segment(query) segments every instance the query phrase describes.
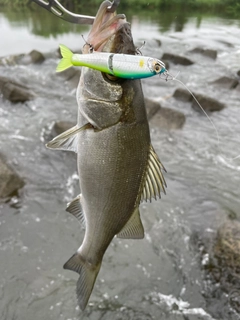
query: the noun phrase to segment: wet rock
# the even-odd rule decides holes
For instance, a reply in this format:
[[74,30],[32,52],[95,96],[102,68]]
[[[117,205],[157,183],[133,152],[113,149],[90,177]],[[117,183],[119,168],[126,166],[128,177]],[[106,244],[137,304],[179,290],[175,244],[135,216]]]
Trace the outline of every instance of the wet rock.
[[217,51],[212,49],[206,49],[197,47],[192,50],[188,52],[194,53],[201,54],[205,56],[215,60],[217,57]]
[[41,63],[45,60],[45,56],[40,52],[36,50],[32,50],[29,54],[25,54],[11,55],[4,57],[0,58],[0,65],[15,65],[19,64],[28,65],[32,63]]
[[162,44],[162,43],[160,39],[154,39],[156,43],[158,46],[159,48]]
[[240,85],[239,83],[235,89],[236,91],[240,92]]
[[179,89],[176,89],[173,95],[174,98],[178,100],[185,101],[183,102],[188,102],[192,100],[192,95],[186,90],[181,88],[177,88]]
[[[202,108],[207,112],[211,112],[220,111],[225,108],[225,105],[222,103],[210,97],[199,94],[194,93],[195,96]],[[192,101],[192,108],[197,111],[200,112],[202,112],[199,106],[193,98]]]
[[56,122],[55,122],[52,128],[52,133],[53,137],[54,137],[62,133],[67,130],[76,125],[77,124],[69,121],[58,121]]
[[9,100],[12,102],[24,102],[30,100],[34,98],[34,96],[33,92],[29,90],[29,88],[9,78],[0,76],[0,92],[3,94],[4,98]]
[[14,170],[6,163],[6,158],[2,155],[0,155],[0,198],[6,198],[10,196],[19,189],[23,187],[24,186],[24,182]]
[[44,55],[40,52],[36,50],[32,50],[29,54],[29,55],[31,58],[32,63],[42,63],[45,59]]
[[173,54],[168,53],[164,53],[161,59],[161,61],[162,59],[164,63],[165,60],[168,60],[174,63],[174,64],[178,64],[185,65],[185,66],[192,65],[194,62],[189,59],[188,58]]
[[[224,104],[210,97],[206,96],[193,92],[194,95],[202,107],[206,112],[210,112],[219,111],[226,107],[225,106]],[[201,113],[201,110],[199,106],[188,91],[184,89],[176,89],[175,93],[174,91],[173,97],[182,101],[188,102],[192,102],[192,108],[197,111]]]
[[224,87],[228,89],[232,89],[236,88],[239,83],[239,81],[237,79],[228,77],[227,76],[224,76],[210,83]]
[[222,225],[218,230],[217,235],[217,239],[216,243],[214,247],[214,253],[221,263],[222,266],[229,267],[236,271],[236,270],[240,271],[240,222],[233,220],[229,220]]
[[77,88],[79,81],[81,73],[81,69],[79,68],[70,68],[63,71],[64,72],[56,73],[57,76],[62,78],[67,81],[71,88]]
[[184,124],[186,119],[184,114],[178,111],[169,108],[165,108],[161,107],[157,113],[153,116],[150,122],[151,126],[157,127],[160,129],[168,130],[175,129],[180,129],[182,128]]
[[161,107],[159,103],[153,100],[146,98],[145,99],[145,104],[147,113],[147,117],[149,121],[158,111],[159,111]]

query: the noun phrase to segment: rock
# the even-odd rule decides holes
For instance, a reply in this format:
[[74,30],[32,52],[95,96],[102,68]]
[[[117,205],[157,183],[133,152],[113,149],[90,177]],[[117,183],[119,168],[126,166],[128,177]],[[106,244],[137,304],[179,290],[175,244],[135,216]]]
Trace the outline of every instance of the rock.
[[24,186],[24,182],[19,176],[10,166],[6,164],[6,162],[5,158],[1,155],[0,156],[0,198],[6,198],[10,196],[19,189],[23,187]]
[[0,92],[3,94],[4,98],[9,100],[12,102],[24,102],[33,99],[34,95],[27,87],[9,78],[0,76]]
[[238,84],[236,88],[235,89],[235,90],[240,92],[240,84]]
[[169,108],[165,108],[161,107],[157,113],[153,116],[150,122],[150,125],[158,128],[161,129],[169,130],[174,129],[178,129],[182,128],[184,124],[186,119],[184,114],[178,111]]
[[54,137],[62,133],[67,130],[76,125],[77,124],[69,121],[58,121],[56,122],[55,122],[52,128],[52,133],[53,137]]
[[45,59],[44,55],[40,52],[36,50],[32,50],[29,54],[29,55],[31,58],[32,63],[42,63]]
[[238,71],[237,72],[237,76],[240,77],[240,70]]
[[176,64],[177,64],[186,65],[184,66],[192,65],[194,62],[189,59],[188,58],[173,54],[168,53],[164,53],[161,59],[164,63],[164,60],[168,60]]
[[217,57],[217,51],[212,49],[205,49],[197,47],[190,51],[188,52],[194,53],[201,54],[205,56],[215,60]]
[[158,46],[159,48],[162,44],[162,43],[160,39],[153,39],[157,42],[156,43]]
[[68,85],[69,84],[71,88],[77,88],[79,81],[81,73],[81,69],[79,68],[70,68],[63,71],[64,72],[56,73],[57,76],[64,78],[64,80],[68,81]]
[[41,63],[45,60],[45,56],[40,52],[36,50],[32,50],[29,54],[25,54],[11,55],[4,57],[0,58],[0,65],[14,65],[19,64],[28,65],[32,63]]
[[[203,109],[207,112],[212,112],[219,111],[225,108],[225,105],[222,103],[210,97],[205,96],[200,94],[194,93],[194,95]],[[202,112],[199,106],[193,98],[192,101],[192,108],[197,111],[200,112]]]
[[159,103],[153,100],[146,98],[145,99],[145,104],[147,113],[147,117],[149,121],[158,111],[159,111],[161,107]]
[[226,88],[227,89],[231,89],[236,88],[239,83],[239,81],[237,79],[228,77],[227,76],[224,76],[210,83],[217,85],[219,85]]
[[222,225],[218,230],[216,243],[213,249],[215,255],[220,263],[222,267],[229,267],[236,271],[240,272],[240,222],[233,220],[229,220]]
[[174,98],[178,100],[180,100],[186,102],[190,102],[192,99],[192,95],[186,90],[181,88],[177,88],[179,89],[176,89],[173,95]]
[[[193,92],[193,94],[196,98],[200,104],[203,109],[207,112],[210,112],[219,111],[226,107],[225,106],[224,104],[210,97],[206,96]],[[198,112],[202,112],[201,109],[192,96],[187,90],[183,89],[176,89],[173,95],[173,97],[182,101],[188,102],[192,102],[192,108]]]

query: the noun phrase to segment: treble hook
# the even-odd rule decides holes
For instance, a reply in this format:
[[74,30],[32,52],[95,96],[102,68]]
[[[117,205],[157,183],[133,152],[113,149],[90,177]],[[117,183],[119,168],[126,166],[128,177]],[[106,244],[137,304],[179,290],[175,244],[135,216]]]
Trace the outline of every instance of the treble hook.
[[[93,16],[82,15],[76,14],[68,10],[61,5],[58,0],[30,0],[47,10],[51,12],[56,16],[64,20],[72,23],[81,24],[93,24],[95,17]],[[107,11],[111,13],[115,12],[115,11],[118,6],[120,2],[120,0],[113,0],[112,4],[107,9]]]

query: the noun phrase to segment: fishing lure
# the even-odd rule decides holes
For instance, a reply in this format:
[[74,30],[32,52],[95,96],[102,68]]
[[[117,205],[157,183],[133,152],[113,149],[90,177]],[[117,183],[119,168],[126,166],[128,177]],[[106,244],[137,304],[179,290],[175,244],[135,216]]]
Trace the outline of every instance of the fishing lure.
[[162,61],[157,59],[145,56],[133,55],[122,54],[118,54],[103,52],[95,52],[88,54],[75,54],[69,49],[65,45],[60,45],[60,50],[63,58],[60,61],[57,67],[56,71],[59,72],[64,71],[64,70],[73,66],[83,66],[91,68],[120,78],[131,79],[138,79],[150,77],[158,74],[161,75],[163,74],[168,75],[165,65]]

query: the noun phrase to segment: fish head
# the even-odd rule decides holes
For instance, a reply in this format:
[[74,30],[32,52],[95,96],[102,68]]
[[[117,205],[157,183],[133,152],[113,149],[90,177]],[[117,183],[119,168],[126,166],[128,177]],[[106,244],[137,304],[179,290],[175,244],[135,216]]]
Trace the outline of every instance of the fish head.
[[[81,77],[77,91],[77,99],[79,107],[79,125],[84,125],[86,121],[92,124],[94,128],[100,130],[104,128],[108,128],[122,121],[126,121],[130,122],[136,120],[132,110],[134,105],[139,105],[143,99],[142,92],[139,81],[119,78],[112,75],[103,73],[88,67],[82,67]],[[126,20],[125,15],[108,12],[108,7],[112,5],[110,1],[104,1],[100,6],[93,25],[88,36],[87,41],[83,48],[83,53],[87,54],[91,54],[91,48],[96,52],[105,52],[131,54],[136,54],[136,49],[133,42],[130,25]]]
[[110,7],[112,3],[109,1],[104,1],[100,6],[95,19],[92,27],[88,36],[87,41],[83,48],[83,53],[89,53],[93,49],[94,51],[103,52],[121,53],[130,54],[135,54],[136,50],[132,38],[130,24],[126,20],[125,14],[116,14],[116,12],[109,12],[107,7]]

